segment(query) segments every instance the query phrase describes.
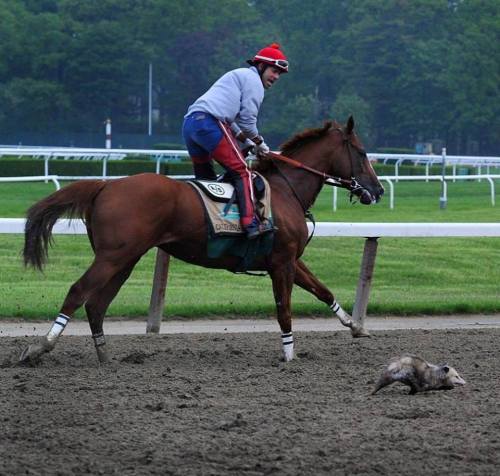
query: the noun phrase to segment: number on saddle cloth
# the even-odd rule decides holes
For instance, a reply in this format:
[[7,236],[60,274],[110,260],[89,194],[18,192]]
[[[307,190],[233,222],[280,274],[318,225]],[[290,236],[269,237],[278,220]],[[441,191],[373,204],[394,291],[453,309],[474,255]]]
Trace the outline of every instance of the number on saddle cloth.
[[[195,180],[191,183],[195,183],[198,187],[210,200],[221,203],[226,203],[223,209],[223,214],[225,217],[232,208],[233,213],[237,207],[236,192],[235,188],[230,182],[225,180],[225,175],[221,175],[217,181]],[[254,195],[256,202],[256,211],[261,219],[267,219],[270,217],[264,215],[265,207],[259,202],[265,200],[266,184],[262,176],[253,172],[252,177]]]

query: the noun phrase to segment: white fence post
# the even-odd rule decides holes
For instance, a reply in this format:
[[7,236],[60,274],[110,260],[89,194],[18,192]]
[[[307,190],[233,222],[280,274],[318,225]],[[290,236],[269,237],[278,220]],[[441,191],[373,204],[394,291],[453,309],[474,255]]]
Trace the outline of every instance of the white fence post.
[[148,318],[147,322],[146,333],[159,333],[165,300],[166,286],[167,286],[170,255],[158,248],[157,252],[152,290]]
[[[49,156],[46,156],[44,159],[44,176],[47,177],[48,177],[49,173]],[[48,181],[46,178],[45,183],[48,183]]]
[[442,186],[441,191],[442,191],[440,199],[440,209],[446,209],[447,202],[446,191],[446,184],[445,180],[446,172],[446,148],[442,148],[442,175],[441,182]]
[[371,238],[366,238],[364,248],[355,302],[352,314],[353,321],[357,324],[357,330],[352,332],[353,337],[369,336],[369,332],[364,329],[364,322],[368,305],[371,286],[377,251],[378,243],[376,236]]

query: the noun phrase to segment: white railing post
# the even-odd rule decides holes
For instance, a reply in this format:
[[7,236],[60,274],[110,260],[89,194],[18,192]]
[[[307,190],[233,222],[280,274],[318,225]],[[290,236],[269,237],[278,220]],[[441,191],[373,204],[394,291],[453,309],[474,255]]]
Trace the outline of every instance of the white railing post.
[[164,306],[166,289],[168,278],[170,255],[158,248],[157,252],[152,290],[148,318],[147,322],[146,333],[159,333]]
[[[49,173],[49,156],[45,156],[44,159],[44,176],[47,177],[48,177]],[[48,183],[48,180],[45,180],[45,183]]]
[[446,183],[445,179],[446,171],[446,148],[442,148],[442,175],[441,179],[442,187],[442,191],[440,199],[440,209],[445,209],[447,204],[446,189]]
[[352,318],[356,325],[356,330],[352,330],[353,337],[369,336],[369,333],[365,330],[364,325],[368,303],[376,257],[378,244],[378,238],[374,237],[366,238],[364,248],[359,278],[354,306],[352,314]]
[[490,184],[490,190],[491,202],[492,206],[495,206],[495,187],[493,179],[490,177],[486,177]]

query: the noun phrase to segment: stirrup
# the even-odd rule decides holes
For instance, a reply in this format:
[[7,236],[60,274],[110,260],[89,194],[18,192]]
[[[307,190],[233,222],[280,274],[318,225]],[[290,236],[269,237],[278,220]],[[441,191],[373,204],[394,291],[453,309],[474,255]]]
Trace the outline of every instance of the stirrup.
[[251,240],[256,238],[263,234],[275,231],[277,229],[270,223],[272,222],[267,221],[264,223],[260,222],[257,218],[253,218],[252,223],[245,228],[247,236],[247,239]]

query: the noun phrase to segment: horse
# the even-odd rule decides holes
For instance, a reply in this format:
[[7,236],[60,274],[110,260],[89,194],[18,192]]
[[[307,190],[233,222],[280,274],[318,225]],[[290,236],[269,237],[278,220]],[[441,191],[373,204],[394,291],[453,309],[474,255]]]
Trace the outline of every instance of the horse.
[[[91,265],[77,281],[71,285],[58,314],[46,336],[25,348],[20,357],[20,363],[37,362],[43,354],[52,351],[74,312],[84,304],[99,362],[104,364],[110,360],[103,329],[103,321],[107,309],[141,257],[151,248],[156,247],[183,261],[204,267],[235,270],[239,258],[232,256],[213,258],[207,256],[207,224],[200,198],[192,185],[157,174],[145,173],[112,180],[79,180],[36,202],[27,212],[23,256],[25,265],[42,270],[47,258],[53,227],[59,217],[80,218],[85,223],[89,240],[95,256]],[[354,121],[351,115],[345,126],[335,121],[326,121],[322,127],[306,130],[297,134],[281,146],[281,155],[270,153],[270,158],[262,158],[255,167],[267,180],[271,190],[272,214],[276,228],[271,253],[256,260],[250,269],[269,273],[271,279],[282,343],[282,360],[289,361],[295,356],[292,328],[291,295],[294,284],[306,290],[328,305],[344,326],[349,327],[353,337],[363,336],[363,331],[339,304],[330,290],[316,278],[300,258],[309,240],[306,215],[327,180],[347,189],[365,205],[378,202],[384,191],[354,130]]]

